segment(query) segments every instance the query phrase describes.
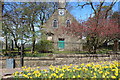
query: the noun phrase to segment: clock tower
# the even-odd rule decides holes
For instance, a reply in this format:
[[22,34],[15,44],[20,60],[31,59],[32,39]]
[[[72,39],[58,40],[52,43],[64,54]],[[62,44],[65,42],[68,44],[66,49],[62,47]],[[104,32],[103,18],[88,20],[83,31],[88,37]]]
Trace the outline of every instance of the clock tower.
[[65,10],[66,4],[65,0],[59,0],[58,4],[59,2],[58,7],[58,13],[61,17],[62,16],[65,14]]
[[59,26],[58,24],[59,28],[61,26],[65,26],[66,18],[66,7],[65,9],[66,5],[66,0],[59,0],[58,4],[59,2],[58,7],[58,18]]

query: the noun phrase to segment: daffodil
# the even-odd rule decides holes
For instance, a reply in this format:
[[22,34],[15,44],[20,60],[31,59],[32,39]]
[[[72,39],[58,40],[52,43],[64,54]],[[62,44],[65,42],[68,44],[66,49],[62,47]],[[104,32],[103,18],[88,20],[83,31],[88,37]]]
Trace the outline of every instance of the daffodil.
[[43,71],[47,72],[49,71],[45,69]]
[[31,73],[26,74],[29,75],[31,75]]
[[90,67],[92,66],[92,65],[90,63],[85,66]]
[[32,73],[34,74],[39,73],[41,72],[37,70]]
[[25,74],[23,74],[23,77],[28,78],[29,78],[29,76]]
[[26,68],[26,66],[21,67],[24,68]]
[[74,74],[72,78],[75,78]]
[[82,63],[81,66],[84,66],[84,63]]
[[93,71],[90,71],[90,73],[93,73]]
[[111,76],[111,78],[117,78],[115,76]]
[[102,78],[105,78],[105,75],[102,75]]
[[96,73],[92,73],[95,75],[96,75]]
[[76,77],[80,78],[82,76],[79,75]]
[[[61,67],[60,66],[56,67],[51,65],[49,68],[49,70],[46,69],[40,70],[37,69],[41,67],[32,68],[28,67],[29,68],[23,67],[23,72],[19,72],[17,71],[13,74],[15,77],[20,76],[26,78],[34,78],[32,77],[36,78],[35,77],[39,78],[37,77],[48,78],[68,78],[66,77],[70,75],[70,78],[89,78],[87,77],[93,78],[97,78],[98,76],[98,75],[102,77],[100,78],[114,78],[118,77],[118,70],[119,72],[118,65],[117,66],[118,62],[114,62],[110,63],[105,62],[105,64],[103,64],[95,63],[97,64],[89,63],[85,65],[83,62],[81,65],[76,65],[73,67],[71,66],[73,66],[71,63],[69,66],[65,65]],[[81,75],[85,74],[84,75],[84,76]],[[93,76],[91,77],[89,76]]]
[[115,76],[118,76],[118,73],[115,73]]
[[61,73],[59,76],[60,79],[64,74],[65,73]]
[[36,67],[39,68],[41,67]]
[[99,71],[99,73],[103,73],[103,71]]
[[28,77],[31,79],[32,79],[32,77]]

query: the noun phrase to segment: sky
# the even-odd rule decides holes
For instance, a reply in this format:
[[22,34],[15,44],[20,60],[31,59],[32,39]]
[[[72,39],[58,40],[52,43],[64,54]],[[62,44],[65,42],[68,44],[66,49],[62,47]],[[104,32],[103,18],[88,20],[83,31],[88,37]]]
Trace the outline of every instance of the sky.
[[[89,5],[85,6],[83,7],[85,8],[81,8],[77,6],[78,4],[78,2],[69,2],[70,7],[71,6],[75,6],[73,7],[72,8],[69,12],[78,20],[81,19],[82,20],[86,20],[90,15],[91,13],[93,16],[92,12],[93,14],[93,11]],[[118,9],[118,2],[114,5],[113,10],[114,11],[118,11],[119,7]],[[80,2],[80,5],[85,4],[85,2]],[[15,0],[13,0],[13,1],[14,1]],[[20,0],[18,0],[18,1],[19,1]],[[74,0],[75,1],[77,0]],[[94,3],[95,3],[95,2],[94,1]],[[97,2],[96,1],[96,3],[97,3]],[[119,5],[120,5],[120,4],[119,3]],[[73,1],[73,0],[72,0],[72,1]]]
[[[3,0],[6,2],[16,2],[14,1],[21,2],[36,2],[34,1],[39,2],[57,2],[59,0]],[[88,1],[90,0],[66,0],[68,2],[79,2]],[[105,1],[103,0],[91,0],[89,1],[96,2]],[[104,0],[107,2],[112,2],[114,0]],[[65,0],[61,0],[60,0],[61,2]],[[120,0],[117,0],[119,1],[120,1]]]
[[[72,2],[69,4],[77,7],[74,7],[70,12],[78,21],[81,20],[87,20],[87,19],[90,15],[91,13],[92,15],[93,16],[92,12],[93,14],[93,11],[89,5],[88,7],[88,5],[83,8],[83,9],[79,7],[75,6],[77,5],[75,1],[74,3]],[[112,10],[114,11],[118,11],[119,7],[118,9],[118,1],[114,6]],[[84,4],[86,2],[82,2],[79,4]],[[119,11],[120,11],[120,10],[119,9]]]
[[0,41],[4,41],[4,38],[2,37],[0,37]]
[[[92,10],[92,8],[91,10],[89,6],[85,6],[83,10],[81,7],[76,6],[76,7],[73,8],[70,12],[77,20],[82,19],[82,20],[86,20],[87,19],[89,15],[93,13]],[[71,3],[72,6],[73,4],[73,6],[78,4],[76,3]],[[84,4],[84,2],[83,2],[80,4]]]

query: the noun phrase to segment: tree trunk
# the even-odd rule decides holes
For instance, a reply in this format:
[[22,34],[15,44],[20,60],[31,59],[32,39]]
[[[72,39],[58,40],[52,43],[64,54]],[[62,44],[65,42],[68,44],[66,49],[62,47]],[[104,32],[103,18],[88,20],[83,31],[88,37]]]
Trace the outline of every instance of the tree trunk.
[[14,37],[15,46],[20,49],[20,48],[17,43],[17,41]]
[[14,50],[14,44],[12,39],[11,42],[11,50]]
[[21,49],[20,62],[20,67],[23,67],[24,65],[24,44],[21,44]]
[[35,49],[35,40],[33,40],[32,47],[32,55],[34,53]]
[[34,25],[32,24],[33,37],[32,40],[32,50],[31,51],[33,55],[35,48],[35,34]]
[[103,47],[107,48],[107,42],[106,40],[103,44]]
[[5,40],[6,38],[5,43],[6,47],[5,45],[6,48],[4,49],[8,50],[8,40],[7,35],[6,33],[6,37]]
[[120,50],[120,42],[118,42],[118,50]]
[[118,51],[118,40],[115,40],[114,43],[113,49],[114,51]]
[[3,0],[1,1],[0,2],[0,23],[2,20],[2,15],[4,7],[4,0]]
[[97,47],[95,46],[93,46],[93,53],[96,54]]
[[[16,47],[18,50],[18,55],[20,55],[20,48]],[[19,43],[18,46],[20,45]]]
[[2,2],[0,0],[0,23],[2,20]]

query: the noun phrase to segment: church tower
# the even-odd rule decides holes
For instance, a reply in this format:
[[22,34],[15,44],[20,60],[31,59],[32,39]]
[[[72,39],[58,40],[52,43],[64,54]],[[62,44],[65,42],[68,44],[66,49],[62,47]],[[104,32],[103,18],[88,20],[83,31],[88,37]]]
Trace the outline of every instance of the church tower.
[[65,26],[66,14],[66,7],[65,9],[66,5],[66,0],[59,0],[58,5],[58,19],[59,25],[57,26]]

